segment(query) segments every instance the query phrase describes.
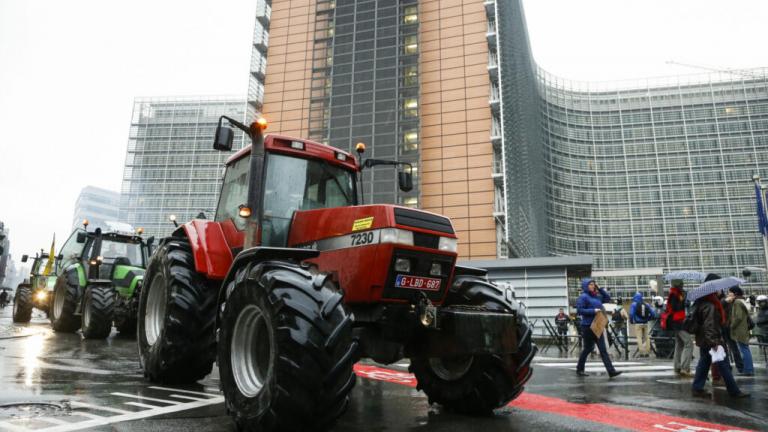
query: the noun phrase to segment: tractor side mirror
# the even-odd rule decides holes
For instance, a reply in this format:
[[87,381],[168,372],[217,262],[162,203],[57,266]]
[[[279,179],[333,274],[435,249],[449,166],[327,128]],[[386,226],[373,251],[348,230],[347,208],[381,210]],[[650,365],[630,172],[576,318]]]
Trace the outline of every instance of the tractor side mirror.
[[87,234],[83,232],[78,232],[76,238],[76,242],[81,244],[85,242],[87,238]]
[[22,263],[26,263],[28,260],[28,256],[29,255],[26,254],[22,255],[21,260]]
[[216,150],[225,151],[231,151],[232,149],[234,133],[231,127],[224,125],[219,124],[216,130],[213,148]]
[[412,173],[409,171],[403,170],[398,172],[398,177],[399,187],[402,191],[407,192],[412,191],[413,187]]

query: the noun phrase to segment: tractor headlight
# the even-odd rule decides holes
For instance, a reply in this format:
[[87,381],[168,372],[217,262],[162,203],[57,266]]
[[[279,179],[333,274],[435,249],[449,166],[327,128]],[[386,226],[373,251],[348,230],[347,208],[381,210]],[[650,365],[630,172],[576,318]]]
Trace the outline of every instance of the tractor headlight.
[[381,243],[391,243],[402,244],[406,245],[413,246],[414,242],[413,237],[413,232],[405,230],[393,228],[381,229],[380,240]]
[[431,265],[430,271],[430,275],[433,276],[440,276],[442,272],[442,266],[440,262],[433,262]]
[[39,291],[35,294],[35,298],[39,301],[44,301],[47,297],[47,292],[45,291]]
[[458,241],[456,238],[440,237],[438,247],[438,249],[442,251],[453,252],[457,252],[458,248]]
[[406,273],[410,272],[411,268],[411,263],[409,259],[405,258],[397,258],[395,264],[395,270],[398,272],[402,272]]

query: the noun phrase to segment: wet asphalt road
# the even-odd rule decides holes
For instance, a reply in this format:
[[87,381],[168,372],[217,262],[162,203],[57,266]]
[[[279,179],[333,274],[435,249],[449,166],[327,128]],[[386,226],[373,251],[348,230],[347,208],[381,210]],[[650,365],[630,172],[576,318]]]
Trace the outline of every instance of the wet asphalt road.
[[[717,389],[712,400],[693,399],[690,395],[690,381],[681,381],[673,376],[670,362],[629,361],[617,363],[626,374],[610,382],[599,364],[587,365],[594,374],[587,378],[574,377],[574,360],[549,358],[556,350],[537,357],[534,376],[525,393],[509,406],[497,411],[494,417],[474,418],[458,416],[429,405],[424,394],[415,390],[412,378],[406,373],[407,363],[381,367],[362,365],[349,409],[335,427],[335,431],[567,431],[670,430],[677,431],[768,430],[768,375],[762,366],[755,378],[738,378],[741,388],[754,396],[746,400],[731,400],[724,390]],[[155,431],[229,431],[235,428],[225,412],[215,372],[197,385],[171,388],[156,386],[143,380],[138,362],[135,341],[114,334],[104,341],[82,340],[78,334],[58,334],[51,331],[47,320],[36,311],[32,324],[17,327],[11,324],[11,307],[0,310],[0,431],[24,432],[41,430],[54,431],[82,430]]]

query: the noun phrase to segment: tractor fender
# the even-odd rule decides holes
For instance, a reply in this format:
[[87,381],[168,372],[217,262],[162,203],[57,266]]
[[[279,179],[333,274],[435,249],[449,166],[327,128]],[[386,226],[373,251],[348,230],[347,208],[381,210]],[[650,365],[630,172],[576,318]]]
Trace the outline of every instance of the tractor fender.
[[[278,260],[291,260],[299,262],[319,256],[320,252],[316,249],[294,248],[268,247],[257,247],[242,250],[235,258],[230,269],[220,287],[217,300],[216,329],[220,328],[220,317],[222,310],[222,306],[226,300],[231,290],[230,286],[239,273],[239,270],[246,267],[251,267],[265,261]],[[243,276],[249,272],[242,272]]]
[[195,265],[195,270],[204,275],[207,279],[220,280],[224,279],[233,262],[232,250],[227,242],[220,224],[214,221],[195,219],[184,224],[173,235],[179,236],[181,229],[189,240]]

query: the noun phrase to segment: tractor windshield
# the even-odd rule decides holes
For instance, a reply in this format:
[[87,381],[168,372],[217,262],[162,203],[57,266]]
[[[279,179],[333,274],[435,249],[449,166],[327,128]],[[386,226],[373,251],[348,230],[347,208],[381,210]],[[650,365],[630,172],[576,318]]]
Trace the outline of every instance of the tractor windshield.
[[104,238],[102,243],[101,254],[105,262],[110,263],[116,263],[139,267],[144,267],[144,257],[141,245],[139,242],[117,242]]
[[305,159],[274,154],[270,154],[266,166],[262,236],[262,244],[266,246],[285,246],[293,213],[298,210],[306,210],[355,205],[354,173],[320,160]]

